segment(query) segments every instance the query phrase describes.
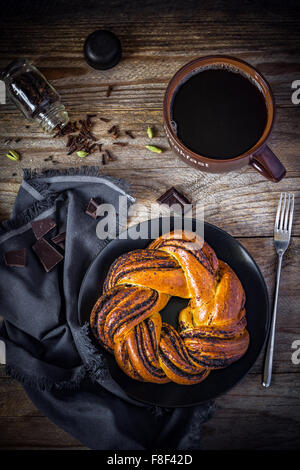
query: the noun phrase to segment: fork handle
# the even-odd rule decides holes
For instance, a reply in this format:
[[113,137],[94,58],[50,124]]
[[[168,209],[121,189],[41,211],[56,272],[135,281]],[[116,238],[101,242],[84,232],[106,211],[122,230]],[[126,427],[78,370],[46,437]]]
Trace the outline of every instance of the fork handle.
[[263,380],[262,385],[265,387],[269,387],[271,383],[272,372],[273,358],[274,349],[275,333],[276,321],[277,311],[278,295],[279,291],[281,268],[282,264],[283,252],[278,253],[278,264],[277,269],[276,282],[273,311],[270,331],[268,339],[266,354],[265,358],[263,376]]

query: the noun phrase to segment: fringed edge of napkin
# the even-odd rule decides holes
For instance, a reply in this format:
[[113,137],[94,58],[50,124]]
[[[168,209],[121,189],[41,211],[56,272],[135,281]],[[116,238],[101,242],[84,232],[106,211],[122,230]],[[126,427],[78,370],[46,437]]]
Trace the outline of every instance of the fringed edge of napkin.
[[191,450],[201,450],[202,425],[211,418],[216,408],[215,402],[211,401],[197,406],[193,414],[193,420],[190,426],[190,429],[184,440],[184,449]]
[[100,382],[108,378],[110,374],[108,367],[107,362],[104,356],[94,344],[90,332],[90,328],[88,322],[85,322],[80,328],[73,331],[73,335],[76,346],[79,353],[83,361],[85,367],[88,373],[90,379],[95,382],[95,381]]

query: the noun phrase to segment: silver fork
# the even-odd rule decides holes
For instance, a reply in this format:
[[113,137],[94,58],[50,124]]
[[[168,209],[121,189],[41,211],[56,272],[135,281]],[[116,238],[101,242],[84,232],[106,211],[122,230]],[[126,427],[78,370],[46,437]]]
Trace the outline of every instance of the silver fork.
[[290,242],[294,208],[294,194],[285,193],[281,193],[276,216],[274,230],[274,243],[276,251],[278,255],[278,264],[277,271],[275,292],[273,312],[270,331],[267,346],[264,366],[262,386],[269,387],[271,382],[274,347],[276,321],[277,307],[282,260],[282,259],[285,252],[288,247]]

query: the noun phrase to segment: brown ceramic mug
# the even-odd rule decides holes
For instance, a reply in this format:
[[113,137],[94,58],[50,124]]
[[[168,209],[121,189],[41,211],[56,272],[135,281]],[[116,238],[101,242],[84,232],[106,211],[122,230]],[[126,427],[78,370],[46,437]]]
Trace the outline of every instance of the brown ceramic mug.
[[[175,153],[177,155],[188,164],[201,170],[214,173],[220,173],[238,169],[246,165],[251,165],[259,172],[268,179],[275,182],[279,181],[286,175],[286,170],[280,161],[266,143],[271,131],[274,119],[275,111],[274,99],[269,85],[262,75],[252,66],[241,60],[225,56],[209,56],[197,59],[182,67],[173,77],[169,83],[165,94],[163,110],[164,118],[164,126],[171,147]],[[234,69],[255,82],[262,93],[264,98],[267,111],[267,117],[265,129],[259,139],[252,148],[244,153],[233,158],[221,159],[210,158],[194,152],[185,146],[178,138],[172,125],[171,112],[172,100],[179,87],[191,76],[199,71],[205,66],[206,70],[210,66],[214,67],[223,66]]]

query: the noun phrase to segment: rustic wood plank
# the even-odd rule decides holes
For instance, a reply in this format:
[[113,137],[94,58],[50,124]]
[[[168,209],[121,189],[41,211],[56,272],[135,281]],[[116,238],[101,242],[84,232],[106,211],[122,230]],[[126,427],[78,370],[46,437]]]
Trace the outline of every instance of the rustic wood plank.
[[[72,16],[69,1],[59,0],[34,2],[10,0],[1,10],[0,29],[1,54],[0,68],[17,56],[26,56],[33,60],[59,90],[72,118],[81,113],[97,111],[110,116],[119,123],[122,129],[130,128],[137,137],[129,146],[121,149],[110,146],[103,127],[98,125],[97,131],[106,145],[119,158],[103,170],[112,175],[130,180],[137,202],[146,204],[147,210],[153,201],[170,186],[170,182],[196,202],[205,203],[205,219],[238,236],[259,264],[272,295],[274,282],[275,258],[271,234],[278,197],[280,191],[295,191],[297,203],[292,244],[285,257],[280,295],[273,382],[269,390],[261,388],[262,355],[250,374],[229,393],[217,400],[218,408],[214,416],[203,428],[203,447],[209,449],[272,448],[299,449],[299,367],[291,363],[291,342],[299,336],[299,254],[300,232],[299,209],[299,107],[291,104],[291,82],[299,77],[300,69],[299,49],[300,35],[298,24],[300,5],[297,1],[264,3],[258,1],[221,4],[211,0],[204,2],[189,0],[184,2],[148,0],[141,5],[137,0],[122,3],[118,0],[85,2],[72,0]],[[287,167],[287,177],[277,185],[268,182],[250,169],[224,175],[201,174],[172,156],[162,129],[162,101],[167,82],[178,68],[195,57],[216,53],[237,56],[256,66],[270,82],[277,102],[277,120],[269,144]],[[43,159],[51,153],[58,162],[57,168],[82,165],[75,156],[66,157],[63,141],[54,141],[32,126],[28,129],[12,103],[0,107],[0,220],[9,216],[21,179],[21,166],[42,168],[46,166]],[[84,448],[81,444],[45,418],[32,404],[19,384],[4,374],[4,368],[0,366],[0,448],[16,449]],[[98,72],[86,66],[82,54],[83,41],[88,34],[103,25],[119,34],[123,48],[122,62],[110,71]],[[145,131],[148,124],[154,125],[157,131],[156,144],[166,149],[161,156],[147,153],[144,148],[147,141]],[[4,158],[6,136],[23,137],[20,142],[10,144],[24,156],[17,166]],[[149,217],[149,212],[139,209],[130,219],[131,224]],[[98,164],[98,157],[93,154],[84,163]],[[108,83],[114,85],[110,99],[105,95]]]

